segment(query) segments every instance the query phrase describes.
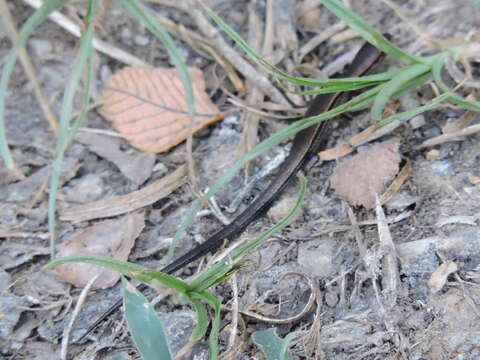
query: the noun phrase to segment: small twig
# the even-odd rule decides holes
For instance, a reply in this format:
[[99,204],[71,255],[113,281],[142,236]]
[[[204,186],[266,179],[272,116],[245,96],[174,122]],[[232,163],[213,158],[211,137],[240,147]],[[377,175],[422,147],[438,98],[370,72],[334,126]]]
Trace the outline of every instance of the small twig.
[[[51,109],[39,83],[36,76],[34,67],[30,58],[24,47],[19,50],[19,57],[26,74],[32,85],[34,93],[47,121],[52,129],[56,132],[59,127],[56,117]],[[0,12],[4,20],[8,34],[14,44],[18,36],[15,21],[5,0],[0,0]]]
[[451,133],[438,136],[425,141],[420,145],[414,148],[419,149],[440,144],[451,141],[459,141],[463,140],[463,137],[474,134],[480,131],[480,124],[476,124],[467,127],[456,132]]
[[231,315],[232,319],[231,323],[229,339],[227,347],[227,351],[233,350],[235,347],[235,342],[237,334],[238,328],[239,309],[238,298],[238,292],[237,277],[235,271],[231,276],[229,280],[230,285],[232,290],[232,300]]
[[[260,1],[251,1],[249,6],[248,41],[254,50],[259,52],[262,47],[261,53],[265,55],[265,51],[270,52],[273,48],[273,41],[269,32],[269,27],[273,27],[271,18],[274,16],[271,13],[273,6],[271,1],[267,1],[266,20],[265,28],[262,30],[263,24],[259,11]],[[258,141],[258,129],[260,118],[253,112],[249,113],[243,113],[242,119],[244,124],[240,140],[236,152],[236,157],[239,158],[252,149]],[[264,98],[264,94],[248,80],[247,86],[252,89],[247,95],[247,103],[257,102],[262,102]],[[249,163],[245,168],[245,178],[248,178],[248,173]],[[265,33],[263,47],[262,46],[262,33]]]
[[[137,57],[106,42],[95,37],[94,36],[92,43],[93,47],[99,51],[119,61],[129,65],[136,66],[150,67],[151,65]],[[80,27],[58,11],[54,11],[49,18],[58,25],[63,28],[68,32],[77,37],[81,37],[81,31]],[[37,9],[44,4],[41,0],[22,0],[27,4]]]
[[315,49],[318,46],[340,31],[344,30],[346,28],[346,24],[342,23],[336,23],[323,31],[312,38],[304,45],[299,49],[297,63],[301,62],[305,56]]
[[400,283],[400,279],[398,269],[397,255],[396,250],[386,219],[385,214],[377,196],[376,201],[376,207],[375,209],[378,222],[378,226],[379,242],[381,247],[385,249],[385,254],[382,260],[382,267],[383,273],[382,278],[383,294],[387,304],[387,307],[390,309],[397,303],[397,294]]
[[406,180],[412,173],[413,169],[411,161],[407,159],[406,163],[393,181],[382,195],[380,199],[380,202],[382,205],[389,201],[393,196],[400,188]]
[[[292,119],[292,116],[288,115],[278,115],[270,113],[265,111],[259,110],[257,105],[251,105],[235,96],[230,95],[228,99],[229,102],[238,107],[245,110],[257,115],[267,118],[281,119],[283,120]],[[243,122],[246,124],[251,120],[247,119]],[[306,109],[299,109],[303,114]],[[294,109],[291,110],[297,111],[298,109]],[[255,91],[255,87],[251,92]]]
[[61,348],[60,357],[63,360],[67,360],[67,355],[69,339],[70,333],[83,305],[90,290],[94,283],[101,274],[100,272],[91,279],[89,281],[84,288],[81,293],[79,297],[71,318],[67,326],[63,332]]

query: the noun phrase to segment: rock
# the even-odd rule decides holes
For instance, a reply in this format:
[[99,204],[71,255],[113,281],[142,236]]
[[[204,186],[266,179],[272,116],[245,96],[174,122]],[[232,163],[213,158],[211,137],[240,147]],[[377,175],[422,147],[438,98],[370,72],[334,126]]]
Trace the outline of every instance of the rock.
[[334,243],[328,238],[319,240],[315,240],[303,243],[299,247],[297,260],[312,276],[319,277],[327,277],[333,274],[335,271],[332,261],[334,250]]
[[10,274],[3,270],[0,270],[0,293],[1,293],[9,286],[11,278]]
[[389,210],[393,210],[402,211],[408,207],[416,203],[421,199],[417,196],[413,196],[405,192],[398,192],[393,195],[393,196],[386,204],[387,209]]
[[[288,196],[289,197],[283,197],[276,202],[274,206],[271,207],[268,211],[268,215],[274,224],[280,221],[288,215],[294,207],[297,201],[297,198]],[[293,222],[302,217],[302,207],[297,212],[291,222]]]
[[25,305],[23,300],[20,298],[7,292],[2,292],[0,295],[0,340],[1,338],[5,339],[11,335],[23,311],[20,307]]
[[77,180],[71,180],[71,186],[65,187],[62,189],[65,196],[65,200],[80,203],[86,203],[91,202],[100,198],[103,193],[105,189],[105,185],[101,176],[96,174],[88,174]]
[[[165,331],[167,334],[172,353],[175,354],[185,346],[189,342],[189,338],[196,324],[196,316],[194,312],[190,311],[176,311],[167,314],[161,315],[160,318],[162,320]],[[202,341],[195,344],[189,355],[182,358],[187,359],[192,359],[199,360],[208,359],[208,347],[206,343]]]
[[31,38],[28,42],[29,47],[33,53],[35,55],[38,57],[43,58],[47,57],[51,55],[53,50],[53,46],[51,42],[49,40],[45,39],[35,38]]
[[142,46],[146,46],[149,44],[150,40],[150,38],[146,35],[136,35],[133,40],[136,45]]

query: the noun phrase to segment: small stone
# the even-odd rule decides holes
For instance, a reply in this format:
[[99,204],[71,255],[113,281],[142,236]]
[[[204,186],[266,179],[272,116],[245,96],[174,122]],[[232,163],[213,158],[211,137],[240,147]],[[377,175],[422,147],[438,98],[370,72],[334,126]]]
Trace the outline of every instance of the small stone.
[[417,129],[425,125],[426,124],[425,117],[424,115],[417,115],[409,120],[410,125],[412,129],[413,130]]
[[9,273],[3,270],[0,270],[0,292],[3,292],[10,284],[11,277]]
[[392,210],[401,211],[415,203],[419,201],[421,197],[413,196],[405,192],[396,192],[392,197],[386,204],[387,209]]
[[74,202],[83,203],[87,203],[96,200],[103,194],[105,185],[102,178],[98,175],[93,174],[89,174],[79,179],[72,181],[72,186],[65,187],[63,190],[64,191],[66,200]]
[[437,160],[440,154],[441,153],[437,150],[433,149],[433,150],[428,151],[425,156],[426,156],[426,159],[430,161],[434,161]]
[[53,50],[53,48],[52,44],[49,40],[37,38],[33,38],[28,41],[28,44],[31,50],[36,56],[41,57],[46,57],[51,55]]
[[150,38],[146,35],[136,35],[133,40],[136,45],[142,46],[146,46],[149,44],[150,40]]
[[338,296],[336,292],[330,292],[330,291],[325,294],[325,301],[328,307],[334,308],[338,302]]
[[480,185],[480,177],[478,176],[471,175],[468,177],[468,181],[473,185]]
[[166,166],[162,163],[160,162],[156,164],[155,164],[152,170],[152,172],[156,174],[157,176],[161,176],[166,174],[168,170]]
[[122,39],[126,40],[131,38],[132,37],[132,33],[130,29],[127,27],[123,27],[125,28],[122,28],[120,35]]
[[303,266],[312,276],[319,277],[327,277],[333,274],[335,270],[332,261],[334,253],[334,244],[329,238],[303,243],[299,246],[297,262]]
[[[273,206],[269,209],[268,214],[269,218],[275,223],[279,222],[289,214],[294,207],[296,203],[297,199],[293,197],[287,197],[281,199]],[[300,208],[297,212],[292,222],[298,219],[302,216],[302,209]]]

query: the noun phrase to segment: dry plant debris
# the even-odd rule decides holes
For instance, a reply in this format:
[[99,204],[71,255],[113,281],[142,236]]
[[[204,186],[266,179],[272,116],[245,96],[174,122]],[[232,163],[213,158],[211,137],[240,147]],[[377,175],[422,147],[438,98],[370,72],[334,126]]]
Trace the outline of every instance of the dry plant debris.
[[329,179],[332,187],[335,191],[337,195],[352,205],[361,205],[368,209],[372,209],[375,204],[375,194],[381,194],[385,189],[387,183],[392,180],[399,170],[400,155],[399,154],[399,139],[392,139],[390,140],[376,144],[337,165]]
[[127,67],[118,72],[110,78],[104,90],[102,99],[103,107],[102,111],[104,115],[131,145],[141,150],[158,153],[166,151],[185,140],[188,136],[191,121],[191,131],[195,133],[210,124],[221,119],[217,106],[212,103],[205,91],[205,84],[202,73],[198,68],[189,68],[195,100],[195,107],[196,115],[191,119],[185,97],[183,85],[177,70],[173,68],[158,68],[154,69],[134,67]]
[[133,211],[152,204],[168,195],[187,182],[187,166],[180,166],[179,168],[167,175],[147,185],[141,189],[124,195],[114,196],[107,199],[96,201],[91,203],[74,206],[64,210],[60,211],[60,219],[64,221],[71,221],[78,222],[114,216]]
[[[73,238],[69,243],[59,247],[58,257],[72,256],[91,255],[106,256],[121,260],[126,261],[136,239],[145,225],[143,212],[137,212],[117,219],[103,221],[99,222],[76,235]],[[85,286],[92,277],[101,272],[101,274],[94,284],[92,289],[104,289],[113,286],[120,278],[120,274],[116,271],[105,269],[94,265],[82,263],[70,263],[57,266],[55,269],[60,279],[79,287]]]
[[457,271],[458,271],[458,267],[456,263],[451,260],[448,260],[440,265],[432,274],[429,280],[428,279],[428,284],[433,293],[439,292],[443,288],[447,281],[449,275]]

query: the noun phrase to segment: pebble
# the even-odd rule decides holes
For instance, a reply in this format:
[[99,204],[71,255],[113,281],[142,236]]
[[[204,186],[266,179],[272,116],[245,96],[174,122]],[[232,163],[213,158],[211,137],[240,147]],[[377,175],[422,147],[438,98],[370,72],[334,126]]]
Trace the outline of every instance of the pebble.
[[325,294],[325,301],[328,306],[332,308],[334,308],[338,302],[338,296],[336,292],[332,292],[330,291]]
[[147,46],[150,42],[150,38],[146,35],[136,35],[133,40],[136,45],[143,46]]
[[51,55],[53,50],[53,46],[51,42],[49,40],[37,38],[33,38],[28,41],[28,45],[31,50],[33,54],[39,57],[47,57]]
[[299,246],[297,262],[303,266],[312,276],[319,277],[327,277],[332,275],[335,270],[332,261],[334,253],[334,244],[329,238],[324,240],[316,240],[303,243]]
[[126,40],[131,38],[132,37],[132,33],[130,29],[127,27],[123,27],[125,28],[122,28],[120,35],[122,39]]
[[102,195],[104,191],[105,185],[102,178],[98,175],[94,174],[89,174],[77,180],[71,182],[74,184],[63,189],[65,193],[65,198],[70,201],[81,203],[85,203],[93,201],[97,199]]

